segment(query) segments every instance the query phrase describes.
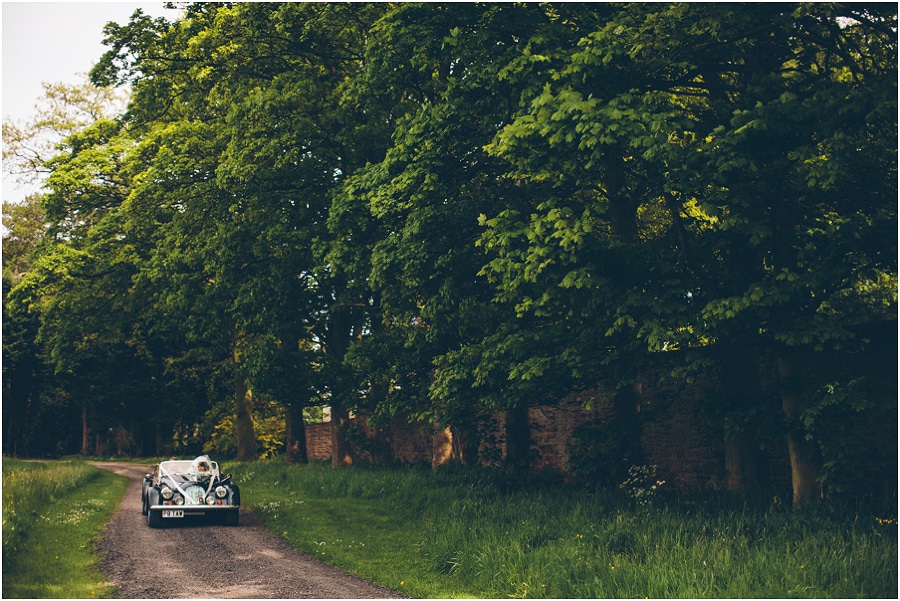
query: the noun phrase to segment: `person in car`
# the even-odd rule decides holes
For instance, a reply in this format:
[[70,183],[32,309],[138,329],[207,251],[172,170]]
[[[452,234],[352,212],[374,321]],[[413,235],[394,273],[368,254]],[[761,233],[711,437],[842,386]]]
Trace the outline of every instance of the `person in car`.
[[192,463],[191,470],[194,474],[201,479],[205,479],[211,476],[211,471],[210,460],[207,454],[196,458]]

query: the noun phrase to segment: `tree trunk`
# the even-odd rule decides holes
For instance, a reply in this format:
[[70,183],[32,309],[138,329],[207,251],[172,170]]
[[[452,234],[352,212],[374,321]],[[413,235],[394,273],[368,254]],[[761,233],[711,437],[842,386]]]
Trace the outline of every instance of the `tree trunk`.
[[381,426],[375,426],[372,431],[371,448],[371,459],[374,464],[379,464],[392,463],[394,459],[390,433],[390,428],[386,428]]
[[810,505],[822,498],[821,485],[819,481],[821,462],[818,446],[814,441],[807,440],[805,428],[800,420],[803,413],[810,405],[809,397],[803,381],[799,361],[795,353],[790,351],[784,351],[778,354],[778,368],[781,385],[782,407],[788,421],[787,441],[791,467],[793,496],[793,508],[797,510]]
[[[378,425],[372,427],[370,443],[371,460],[373,464],[388,463],[393,462],[393,451],[391,443],[391,426],[385,427]],[[370,388],[367,397],[367,401],[368,407],[374,408],[386,402],[389,392],[389,386],[385,383],[373,383]],[[378,332],[382,329],[378,327]]]
[[83,403],[82,408],[82,435],[81,454],[87,456],[89,449],[89,432],[87,418],[87,408],[86,403]]
[[257,445],[252,415],[252,394],[247,381],[240,369],[240,360],[236,350],[234,356],[234,382],[236,419],[237,461],[254,461],[258,458]]
[[304,464],[308,463],[305,426],[303,418],[303,410],[299,407],[287,407],[285,414],[285,441],[286,447],[285,462],[289,464],[293,464],[297,463]]
[[[31,423],[30,408],[32,404],[33,393],[29,390],[23,390],[24,386],[17,387],[7,384],[4,388],[2,393],[3,409],[2,421],[5,426],[2,445],[5,454],[14,456],[19,449],[19,444],[24,449],[26,426]],[[31,383],[21,378],[16,381],[16,385],[21,384],[29,384]]]
[[332,379],[331,418],[332,467],[335,468],[352,465],[353,460],[351,447],[346,435],[346,429],[349,424],[349,414],[345,402],[352,394],[347,390],[352,387],[347,380],[346,368],[342,364],[350,345],[353,334],[353,317],[351,307],[347,305],[335,305],[330,309],[327,332],[325,338],[326,359]]
[[733,492],[750,493],[757,492],[765,488],[768,478],[767,465],[765,455],[761,453],[754,437],[745,432],[741,432],[731,435],[725,442],[725,464],[728,490]]
[[[761,389],[759,377],[759,355],[758,348],[745,338],[740,338],[734,344],[722,350],[721,389],[728,410],[739,416],[754,407],[758,406],[761,398]],[[725,464],[728,489],[734,492],[742,492],[751,493],[761,491],[768,483],[768,462],[766,454],[759,449],[756,427],[751,423],[736,424],[726,433],[725,446]]]
[[352,448],[346,435],[346,430],[350,424],[348,412],[343,407],[332,405],[331,411],[332,421],[332,467],[336,468],[341,467],[349,466],[353,464]]
[[478,464],[479,441],[477,428],[474,422],[469,420],[453,424],[451,427],[452,437],[452,447],[454,456],[465,466],[474,466]]
[[637,211],[639,204],[632,194],[626,173],[624,162],[620,161],[612,164],[607,183],[607,195],[608,203],[607,216],[610,221],[614,234],[623,240],[630,243],[638,240]]
[[530,466],[530,449],[531,445],[530,430],[527,408],[512,408],[507,411],[505,427],[506,443],[506,453],[505,464],[508,469],[519,471],[527,471]]
[[636,377],[631,385],[625,386],[616,393],[613,398],[613,418],[619,429],[627,434],[620,449],[621,460],[618,464],[611,466],[611,475],[614,483],[624,482],[629,476],[629,467],[643,465],[644,459],[642,441],[642,429],[639,414],[642,383],[640,377]]

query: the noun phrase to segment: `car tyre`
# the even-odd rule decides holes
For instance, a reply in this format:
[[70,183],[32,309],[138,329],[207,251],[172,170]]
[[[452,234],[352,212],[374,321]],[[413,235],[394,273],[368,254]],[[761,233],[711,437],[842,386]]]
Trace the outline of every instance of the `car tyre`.
[[162,528],[162,510],[148,510],[148,526],[151,528]]
[[142,510],[141,514],[146,517],[149,505],[148,500],[148,492],[152,485],[152,481],[149,477],[145,477],[142,483]]
[[145,496],[145,506],[148,522],[148,526],[152,528],[158,528],[162,527],[162,509],[153,510],[152,506],[160,504],[159,491],[152,487],[147,490],[147,494]]

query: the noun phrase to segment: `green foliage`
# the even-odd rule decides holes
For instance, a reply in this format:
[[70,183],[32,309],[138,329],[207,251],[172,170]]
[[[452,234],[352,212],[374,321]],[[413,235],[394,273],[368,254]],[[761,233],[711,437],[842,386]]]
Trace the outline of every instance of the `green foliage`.
[[3,415],[7,429],[3,438],[3,452],[13,454],[17,451],[23,451],[30,431],[34,429],[33,399],[37,398],[46,366],[36,340],[40,325],[40,314],[16,307],[11,291],[31,268],[35,249],[45,234],[45,219],[39,195],[31,195],[20,204],[3,203],[3,250],[2,297]]
[[652,504],[636,505],[620,492],[562,486],[558,481],[525,480],[504,472],[365,467],[336,471],[321,465],[288,466],[274,461],[230,466],[252,508],[273,532],[282,535],[300,550],[402,593],[421,598],[466,597],[610,598],[865,597],[895,597],[897,590],[897,543],[896,506],[837,505],[797,517],[776,499],[739,500],[720,495],[666,497],[664,487]]
[[[863,377],[846,383],[835,381],[827,383],[819,390],[814,403],[801,415],[801,421],[807,433],[807,438],[817,442],[823,459],[823,471],[820,478],[828,486],[844,492],[851,486],[862,486],[860,471],[869,472],[864,467],[867,457],[872,451],[867,441],[854,441],[852,430],[862,414],[870,420],[893,419],[894,413],[886,406],[884,392]],[[870,474],[876,479],[881,476]]]
[[[86,414],[93,430],[150,428],[228,454],[232,428],[215,405],[247,384],[257,397],[294,409],[331,404],[337,416],[351,410],[371,410],[379,420],[402,415],[465,428],[485,412],[554,402],[573,390],[628,383],[665,353],[752,344],[782,360],[789,352],[812,364],[834,350],[870,352],[864,330],[897,323],[896,7],[887,5],[569,4],[432,4],[196,3],[172,22],[136,12],[128,24],[105,27],[108,50],[92,72],[94,85],[130,83],[129,112],[115,121],[101,116],[71,130],[52,160],[43,206],[50,227],[31,258],[15,257],[16,277],[4,279],[4,308],[21,338],[38,345],[53,375],[36,397]],[[857,402],[858,373],[801,381],[807,419],[841,411],[857,417],[873,410]],[[621,441],[614,431],[580,438],[581,471],[607,463]],[[779,424],[768,398],[707,413]],[[252,455],[253,428],[240,410],[233,445]],[[828,457],[842,456],[822,429],[806,426]],[[709,358],[688,353],[686,373],[709,373]],[[265,454],[275,447],[274,427],[257,417]],[[26,399],[25,382],[12,398]]]
[[578,425],[572,432],[567,447],[568,462],[567,467],[573,474],[606,486],[615,486],[624,481],[629,469],[634,465],[637,458],[630,455],[635,437],[641,434],[635,423],[612,419],[614,420],[586,422]]
[[[233,402],[229,400],[218,403],[207,412],[198,430],[196,444],[202,445],[202,452],[222,458],[235,458],[238,451]],[[270,400],[256,398],[254,402],[254,429],[258,446],[257,454],[260,459],[272,458],[284,450],[285,434],[284,408]]]

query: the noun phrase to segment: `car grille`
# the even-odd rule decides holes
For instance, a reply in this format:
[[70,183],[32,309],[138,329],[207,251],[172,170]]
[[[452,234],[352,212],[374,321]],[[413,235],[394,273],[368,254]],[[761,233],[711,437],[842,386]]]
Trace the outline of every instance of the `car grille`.
[[204,489],[200,486],[196,485],[192,485],[185,488],[185,493],[187,497],[186,502],[194,504],[199,504],[203,503]]

